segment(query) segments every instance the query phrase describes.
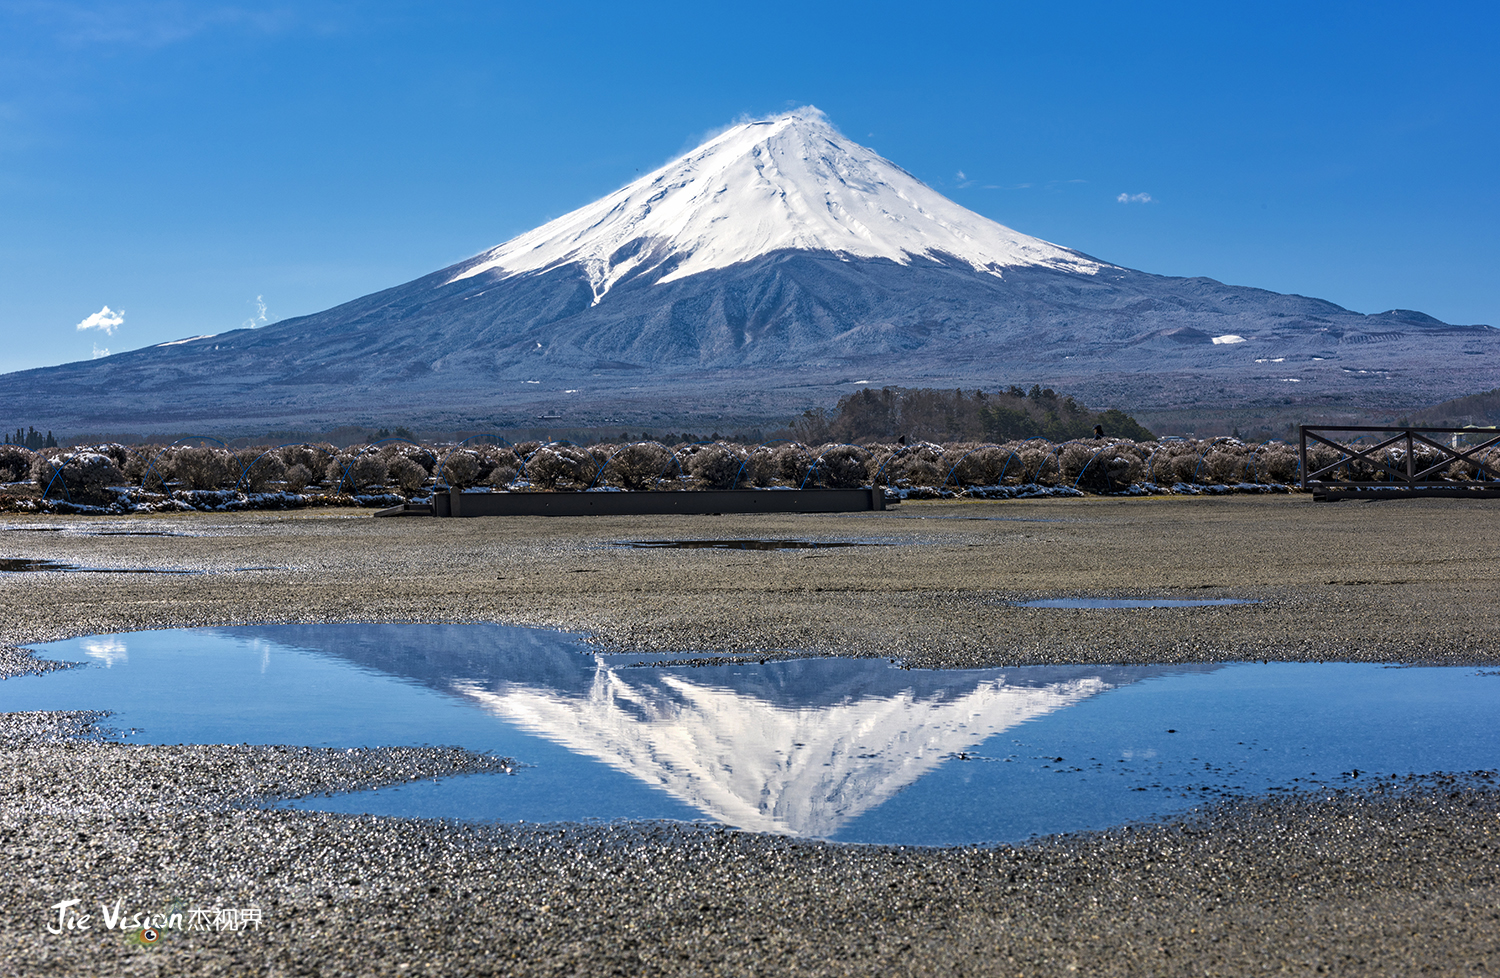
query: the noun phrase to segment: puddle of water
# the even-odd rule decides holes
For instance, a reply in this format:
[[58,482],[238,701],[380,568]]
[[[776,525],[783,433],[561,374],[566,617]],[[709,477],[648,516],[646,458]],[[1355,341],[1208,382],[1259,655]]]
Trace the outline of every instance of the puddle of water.
[[149,568],[102,568],[86,567],[43,559],[21,558],[0,558],[0,573],[53,572],[84,573],[157,574],[194,574],[199,572],[183,569]]
[[722,540],[683,540],[633,541],[622,545],[640,549],[725,549],[767,551],[886,545],[875,541],[818,541],[762,539],[726,539]]
[[1033,834],[1092,829],[1177,812],[1226,794],[1269,792],[1410,773],[1500,768],[1500,680],[1469,668],[1386,669],[1362,664],[1246,664],[1179,667],[1040,667],[956,671],[906,670],[886,660],[812,659],[690,667],[640,666],[641,656],[594,654],[570,635],[488,625],[312,625],[145,632],[78,639],[37,647],[42,656],[92,663],[93,667],[0,682],[0,710],[105,709],[141,743],[454,744],[516,758],[523,766],[515,776],[479,775],[297,802],[294,807],[345,812],[531,822],[659,818],[714,821],[753,830],[842,841],[945,845],[1023,840]]
[[1168,608],[1233,605],[1259,603],[1258,599],[1229,598],[1209,599],[1182,599],[1160,598],[1128,599],[1122,598],[1054,598],[1014,603],[1016,607],[1082,609],[1119,608]]
[[156,530],[105,530],[91,534],[97,536],[179,536],[184,535],[175,532]]

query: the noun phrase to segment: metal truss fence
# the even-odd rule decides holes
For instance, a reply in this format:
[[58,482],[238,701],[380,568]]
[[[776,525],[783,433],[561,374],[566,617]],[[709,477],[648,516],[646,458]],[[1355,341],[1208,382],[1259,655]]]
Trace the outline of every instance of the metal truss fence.
[[[1302,489],[1312,492],[1315,499],[1367,498],[1401,496],[1500,497],[1500,464],[1492,455],[1500,443],[1500,431],[1492,427],[1408,427],[1300,425],[1300,465]],[[1322,447],[1333,449],[1331,457]]]

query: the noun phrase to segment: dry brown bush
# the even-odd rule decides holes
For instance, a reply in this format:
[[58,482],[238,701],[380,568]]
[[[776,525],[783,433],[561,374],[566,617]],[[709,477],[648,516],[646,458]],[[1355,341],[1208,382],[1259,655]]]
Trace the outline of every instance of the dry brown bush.
[[9,482],[17,482],[28,478],[33,457],[33,452],[22,446],[6,444],[0,446],[0,481]]
[[745,468],[745,476],[754,486],[765,487],[773,484],[777,479],[779,468],[775,448],[762,446],[750,453]]
[[231,488],[238,478],[239,472],[230,453],[221,449],[202,447],[190,447],[177,450],[171,460],[171,477],[191,489]]
[[775,463],[775,477],[778,481],[792,485],[799,485],[807,475],[814,457],[810,450],[800,442],[777,447],[774,451]]
[[234,463],[240,473],[237,482],[239,486],[253,492],[262,491],[269,483],[281,480],[284,476],[286,467],[278,453],[260,448],[250,448],[234,453]]
[[527,479],[544,488],[581,488],[589,483],[597,470],[589,453],[571,446],[548,446],[536,450],[527,461],[525,471]]
[[828,444],[812,454],[812,460],[798,485],[832,488],[854,488],[864,485],[868,479],[867,471],[868,451],[857,446]]
[[672,452],[657,442],[643,442],[625,446],[603,462],[596,477],[599,482],[632,490],[649,489],[674,468]]
[[1286,484],[1296,481],[1299,476],[1299,456],[1297,451],[1288,446],[1274,445],[1265,448],[1255,455],[1255,466],[1263,481]]
[[1092,476],[1095,462],[1104,447],[1091,443],[1070,442],[1060,446],[1057,451],[1057,459],[1061,478],[1071,483],[1077,481],[1087,468]]
[[354,492],[364,492],[384,484],[388,478],[389,468],[387,461],[377,452],[364,452],[349,465],[346,483]]
[[310,473],[320,471],[326,464],[330,456],[311,444],[281,446],[276,452],[288,468],[298,465],[305,467]]
[[1055,446],[1045,442],[1033,441],[1025,444],[1018,452],[1022,466],[1022,475],[1018,481],[1025,483],[1056,484],[1061,475]]
[[[997,485],[1000,481],[1010,454],[997,446],[992,445],[968,449],[947,465],[951,473],[950,481],[958,485],[983,486]],[[945,455],[944,462],[948,461]]]
[[733,489],[748,474],[747,455],[736,447],[720,443],[716,443],[691,452],[686,463],[687,471],[697,483],[708,489]]
[[476,451],[464,449],[457,449],[450,452],[442,461],[440,466],[441,480],[450,486],[462,490],[473,486],[479,478],[480,464]]
[[312,481],[312,473],[308,467],[299,463],[289,466],[285,472],[284,484],[287,491],[296,494],[301,493]]
[[35,453],[29,472],[32,482],[51,498],[64,498],[75,503],[94,505],[101,505],[112,501],[106,487],[120,485],[126,480],[110,456],[91,450],[66,452],[54,450]]
[[512,465],[499,464],[492,469],[486,480],[487,484],[494,488],[505,488],[515,481],[518,475],[518,468]]
[[1245,481],[1249,458],[1242,446],[1232,446],[1226,445],[1212,448],[1203,456],[1202,474],[1212,481],[1223,484],[1235,484]]
[[354,460],[351,456],[337,455],[327,460],[322,470],[321,482],[333,491],[343,491],[347,486],[347,470]]

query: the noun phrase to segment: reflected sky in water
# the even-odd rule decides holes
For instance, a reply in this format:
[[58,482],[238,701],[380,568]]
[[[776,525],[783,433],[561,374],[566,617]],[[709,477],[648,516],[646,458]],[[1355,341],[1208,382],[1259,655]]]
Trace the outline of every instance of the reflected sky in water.
[[1500,701],[1500,677],[1472,669],[1396,669],[1350,664],[1156,667],[1038,667],[956,671],[906,670],[886,660],[818,659],[689,667],[640,666],[643,657],[600,654],[562,633],[488,625],[303,625],[162,631],[91,637],[38,647],[44,656],[88,662],[89,668],[0,682],[0,709],[110,709],[130,741],[146,743],[455,744],[516,758],[524,766],[516,776],[476,775],[297,803],[325,810],[514,821],[640,818],[707,819],[745,829],[847,841],[934,844],[1016,841],[1034,834],[1097,828],[1174,812],[1226,794],[1286,790],[1415,771],[1488,769],[1500,766],[1500,739],[1490,727]]

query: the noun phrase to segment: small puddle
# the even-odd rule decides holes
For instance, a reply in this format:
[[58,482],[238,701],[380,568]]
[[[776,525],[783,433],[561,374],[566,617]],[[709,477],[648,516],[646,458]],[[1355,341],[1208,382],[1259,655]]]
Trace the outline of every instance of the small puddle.
[[1031,835],[1097,829],[1177,813],[1225,796],[1301,790],[1435,771],[1473,771],[1500,768],[1500,680],[1480,669],[1289,663],[1141,667],[1075,666],[940,671],[905,669],[887,660],[825,658],[760,662],[739,658],[702,668],[596,651],[563,632],[471,625],[298,625],[160,631],[96,636],[36,646],[39,655],[93,666],[0,681],[0,710],[112,709],[108,727],[134,731],[129,742],[297,744],[319,746],[453,744],[517,760],[516,775],[475,775],[293,802],[292,807],[325,811],[514,822],[650,819],[705,820],[749,830],[860,843],[948,845],[1023,841]]
[[0,558],[0,573],[53,572],[83,573],[156,574],[195,574],[200,572],[184,569],[148,568],[100,568],[79,566],[45,559],[19,558]]
[[90,534],[96,536],[125,536],[156,537],[179,536],[183,534],[168,531],[152,530],[106,530]]
[[1097,609],[1104,608],[1170,608],[1235,605],[1260,603],[1258,599],[1229,598],[1207,599],[1142,598],[1138,599],[1113,598],[1057,598],[1018,602],[1013,606],[1032,608]]
[[621,545],[639,549],[713,549],[766,551],[812,549],[865,546],[885,546],[889,544],[873,541],[820,541],[764,539],[730,539],[726,540],[682,540],[632,541]]

